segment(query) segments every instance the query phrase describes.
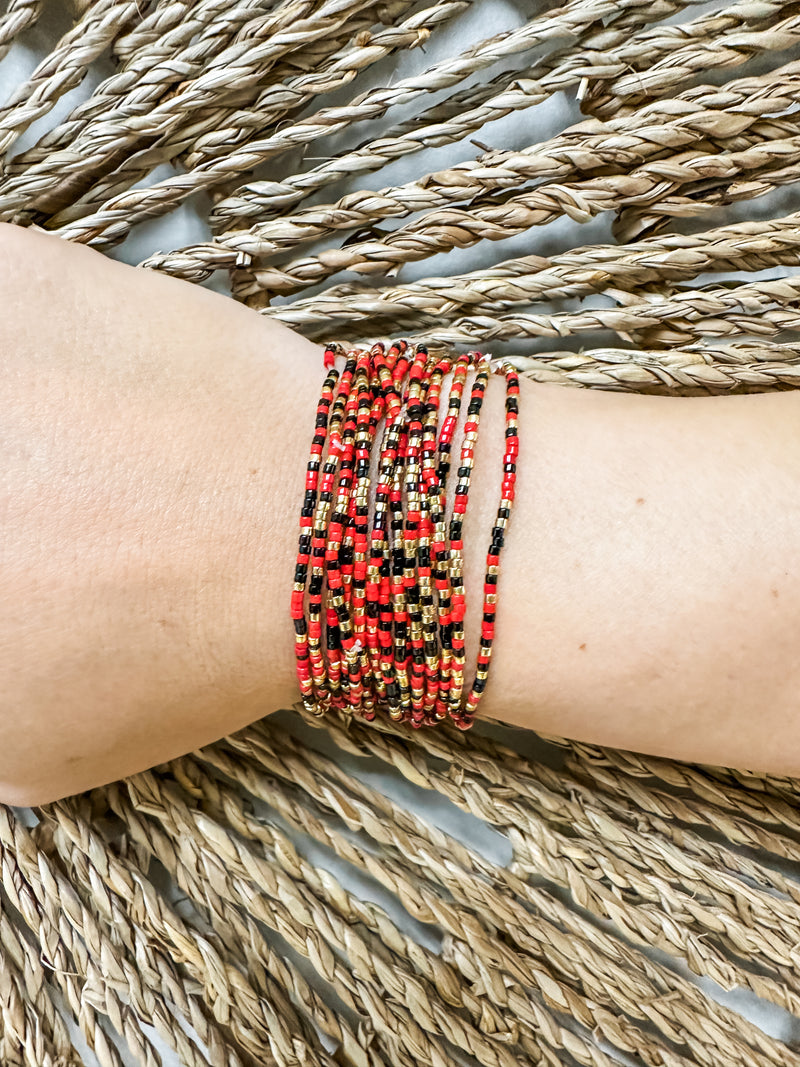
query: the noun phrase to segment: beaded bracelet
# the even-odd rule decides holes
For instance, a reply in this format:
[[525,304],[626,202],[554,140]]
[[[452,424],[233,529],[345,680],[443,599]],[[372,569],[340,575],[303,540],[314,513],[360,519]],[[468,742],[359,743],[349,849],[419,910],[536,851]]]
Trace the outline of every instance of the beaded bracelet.
[[[347,709],[372,721],[379,710],[416,728],[449,719],[462,730],[471,727],[488,678],[494,632],[500,554],[515,494],[519,381],[516,371],[505,363],[497,367],[506,377],[505,443],[501,497],[487,558],[479,652],[474,680],[464,700],[466,594],[463,577],[463,531],[483,399],[490,375],[489,358],[478,352],[436,359],[423,346],[397,339],[387,350],[381,341],[368,350],[329,344],[323,353],[326,373],[318,406],[306,477],[291,609],[296,638],[297,676],[304,707],[317,716],[333,709]],[[448,523],[446,511],[450,456],[469,372],[474,371],[465,421],[452,512]],[[447,411],[437,435],[443,378],[452,370]],[[370,527],[371,469],[377,441],[374,511]],[[337,357],[345,357],[342,371],[336,370]]]

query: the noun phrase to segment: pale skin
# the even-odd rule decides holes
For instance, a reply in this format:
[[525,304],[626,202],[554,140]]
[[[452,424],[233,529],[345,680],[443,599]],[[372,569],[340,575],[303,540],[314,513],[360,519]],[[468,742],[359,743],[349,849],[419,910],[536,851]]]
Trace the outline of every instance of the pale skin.
[[[195,750],[297,700],[293,630],[288,614],[304,474],[322,373],[321,347],[228,298],[172,278],[113,262],[95,251],[43,233],[0,224],[0,450],[0,604],[0,802],[35,806],[107,783]],[[521,382],[518,492],[503,553],[492,674],[478,715],[551,734],[678,759],[800,776],[800,398],[795,391],[720,397],[648,396],[566,388]],[[488,535],[498,499],[504,392],[500,377],[487,390],[465,539],[467,592],[481,589]],[[468,664],[474,661],[480,602],[468,601]]]

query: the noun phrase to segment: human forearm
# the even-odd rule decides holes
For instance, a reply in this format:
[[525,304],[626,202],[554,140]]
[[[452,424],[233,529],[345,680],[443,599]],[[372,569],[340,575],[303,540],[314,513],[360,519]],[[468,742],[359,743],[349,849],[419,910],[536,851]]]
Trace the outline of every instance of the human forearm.
[[[35,804],[110,781],[202,746],[295,699],[294,639],[287,612],[297,543],[297,517],[322,371],[321,348],[217,294],[107,261],[95,251],[0,226],[0,287],[4,360],[0,384],[4,459],[0,488],[4,535],[0,566],[0,800]],[[677,399],[569,390],[522,381],[517,498],[502,558],[492,671],[479,715],[584,740],[682,758],[792,772],[796,741],[800,587],[796,572],[800,446],[797,394]],[[503,433],[503,381],[493,378],[485,402],[465,533],[467,672],[475,661],[486,548],[498,500]]]
[[800,775],[800,395],[796,391],[720,397],[673,398],[531,386],[521,400],[518,508],[506,543],[501,615],[498,610],[495,684],[483,713],[551,734],[679,759]]
[[0,330],[4,355],[0,384],[2,463],[0,494],[4,530],[0,562],[0,796],[40,802],[116,779],[215,740],[294,699],[293,641],[284,586],[292,575],[298,486],[303,478],[306,429],[313,419],[319,348],[217,294],[105,260],[100,254],[47,236],[0,227]]

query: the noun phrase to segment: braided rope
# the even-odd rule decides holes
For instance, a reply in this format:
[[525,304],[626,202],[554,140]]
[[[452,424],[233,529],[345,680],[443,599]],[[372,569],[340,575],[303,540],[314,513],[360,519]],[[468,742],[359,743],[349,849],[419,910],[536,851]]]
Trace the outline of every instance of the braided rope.
[[[800,16],[793,0],[739,0],[712,10],[681,0],[577,0],[515,9],[506,29],[485,20],[486,0],[75,0],[55,32],[41,0],[7,0],[0,11],[0,81],[14,58],[48,40],[48,48],[0,100],[0,217],[130,258],[128,238],[148,244],[139,265],[199,283],[221,283],[235,299],[314,338],[361,344],[397,332],[440,348],[488,345],[534,379],[574,387],[692,396],[796,388],[800,379],[800,212],[792,194],[800,166]],[[798,1063],[800,904],[800,785],[792,779],[659,759],[478,722],[473,730],[411,731],[336,714],[319,721],[299,710],[270,716],[215,744],[126,780],[31,811],[0,806],[0,1063],[14,1067],[168,1062],[226,1067],[527,1065],[785,1067]],[[186,244],[153,235],[180,210],[198,223]],[[717,988],[763,1006],[759,1026]]]

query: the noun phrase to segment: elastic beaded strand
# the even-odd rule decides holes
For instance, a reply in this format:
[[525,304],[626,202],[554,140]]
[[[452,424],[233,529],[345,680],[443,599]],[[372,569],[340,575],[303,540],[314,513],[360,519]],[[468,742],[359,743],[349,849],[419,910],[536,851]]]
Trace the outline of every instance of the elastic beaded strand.
[[360,646],[361,672],[365,687],[363,699],[365,719],[372,720],[375,716],[376,692],[377,681],[374,670],[374,655],[369,646],[368,636],[367,593],[368,560],[370,553],[369,526],[369,495],[371,484],[370,465],[378,426],[385,407],[384,393],[377,372],[377,360],[384,354],[384,345],[379,342],[374,345],[370,354],[369,402],[359,407],[358,430],[356,445],[356,480],[354,528],[355,532],[353,584],[353,631]]
[[[361,646],[354,633],[353,622],[345,594],[339,559],[339,546],[330,549],[326,555],[328,578],[329,604],[335,611],[347,675],[344,687],[348,705],[359,711],[362,705],[363,688],[361,662]],[[353,473],[357,460],[355,456],[358,423],[365,410],[367,419],[372,405],[369,371],[369,355],[361,350],[356,357],[356,368],[353,378],[353,392],[347,403],[345,454],[350,466],[349,486],[353,484]],[[341,529],[338,525],[333,536],[340,537]],[[348,501],[348,524],[350,520],[350,510]],[[352,548],[347,554],[352,558]]]
[[421,520],[418,552],[420,597],[423,625],[425,674],[424,725],[434,725],[437,720],[435,712],[439,689],[439,670],[440,664],[437,607],[434,597],[434,575],[432,553],[432,543],[437,534],[435,520],[440,508],[444,510],[443,500],[436,498],[441,489],[435,469],[436,439],[442,380],[451,367],[451,362],[445,359],[436,363],[431,372],[425,402],[425,415],[421,453]]
[[476,373],[472,388],[464,429],[457,483],[450,527],[450,573],[452,589],[452,619],[453,627],[452,650],[453,663],[448,710],[452,720],[457,723],[462,715],[461,703],[464,679],[465,645],[464,623],[466,600],[463,576],[463,522],[468,506],[471,476],[474,463],[474,450],[478,435],[481,409],[489,374],[489,370],[480,353],[476,353]]
[[395,419],[401,407],[395,382],[402,372],[402,364],[397,365],[409,345],[404,341],[394,341],[385,355],[381,344],[374,347],[374,369],[386,419],[380,445],[373,523],[368,542],[369,560],[367,566],[365,589],[366,609],[366,637],[374,692],[377,700],[384,704],[392,702],[396,697],[392,661],[392,619],[390,599],[388,556],[389,546],[388,515],[389,496],[394,465],[397,454],[400,427]]
[[394,426],[386,456],[382,457],[388,481],[388,535],[385,547],[386,558],[384,562],[385,588],[388,593],[388,624],[389,642],[387,650],[388,663],[384,662],[384,675],[387,680],[387,712],[394,721],[402,721],[406,718],[409,706],[409,693],[406,646],[408,631],[404,576],[402,485],[406,459],[408,433],[403,384],[413,362],[405,355],[409,347],[404,342],[392,368],[392,384],[387,402],[391,410]]
[[387,687],[392,681],[390,668],[391,650],[391,611],[389,605],[388,570],[387,565],[388,537],[388,505],[393,464],[385,458],[391,452],[385,441],[395,439],[396,427],[392,425],[385,428],[381,443],[380,462],[376,485],[373,525],[369,537],[369,556],[366,585],[366,635],[376,695],[381,700],[387,699]]
[[[343,672],[344,661],[341,620],[346,614],[351,568],[349,564],[350,551],[347,541],[350,523],[349,504],[352,492],[354,468],[355,412],[356,403],[352,387],[358,364],[358,354],[353,350],[348,353],[331,419],[332,425],[329,435],[329,455],[339,457],[339,467],[336,500],[327,528],[326,561],[327,598],[326,603],[326,649],[328,656],[328,685],[331,706],[341,708],[347,705],[349,696],[348,681]],[[341,596],[342,611],[336,610]]]
[[400,449],[402,453],[394,470],[389,498],[390,502],[392,543],[391,550],[391,595],[393,630],[393,665],[399,705],[399,713],[391,716],[399,721],[405,719],[410,709],[410,690],[408,676],[408,617],[404,577],[403,517],[402,504],[402,473],[406,448],[407,432],[400,432]]
[[332,488],[338,463],[338,451],[330,452],[330,428],[329,424],[328,445],[328,454],[322,466],[311,540],[311,571],[308,596],[308,644],[313,706],[309,708],[317,715],[324,714],[329,704],[330,696],[328,685],[328,676],[325,666],[325,657],[322,650],[322,614],[323,588],[325,577],[325,556],[327,544],[327,523],[332,495]]
[[420,724],[424,716],[425,676],[424,647],[418,566],[419,533],[422,518],[421,503],[421,471],[420,467],[424,408],[424,396],[427,390],[423,384],[428,354],[427,347],[419,345],[410,371],[406,405],[408,424],[408,439],[405,470],[406,504],[403,541],[404,551],[403,573],[408,617],[407,655],[410,669],[411,710],[410,719],[414,724]]
[[437,608],[442,649],[439,667],[439,679],[434,717],[437,722],[443,721],[448,714],[453,658],[452,586],[450,577],[449,554],[446,513],[446,499],[447,480],[450,467],[450,450],[459,419],[464,387],[472,358],[470,354],[464,354],[456,360],[448,397],[448,407],[439,436],[437,447],[438,463],[436,474],[438,490],[432,486],[429,492],[434,530],[434,539],[431,544],[432,551],[431,566],[437,593]]
[[319,713],[314,698],[314,688],[310,665],[309,624],[305,616],[304,604],[312,546],[314,518],[316,508],[321,460],[327,436],[329,413],[333,398],[333,392],[339,377],[338,373],[332,366],[333,351],[329,345],[324,352],[325,364],[329,369],[324,382],[321,397],[318,403],[315,424],[315,433],[312,441],[307,469],[305,493],[299,521],[300,529],[299,542],[291,604],[291,613],[295,626],[297,675],[304,706],[313,713]]
[[485,689],[489,671],[494,635],[500,555],[504,542],[505,533],[515,497],[516,463],[518,452],[518,412],[519,378],[514,368],[504,364],[500,369],[506,376],[505,449],[503,459],[503,477],[500,502],[495,525],[492,530],[492,539],[487,555],[487,568],[484,583],[484,603],[480,647],[475,678],[466,702],[464,713],[457,725],[464,730],[471,725]]

